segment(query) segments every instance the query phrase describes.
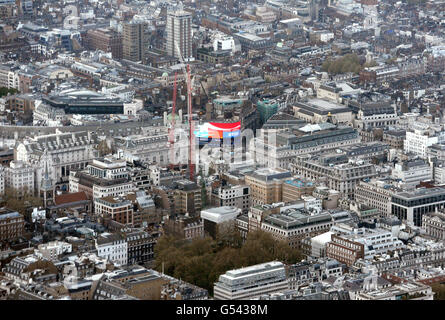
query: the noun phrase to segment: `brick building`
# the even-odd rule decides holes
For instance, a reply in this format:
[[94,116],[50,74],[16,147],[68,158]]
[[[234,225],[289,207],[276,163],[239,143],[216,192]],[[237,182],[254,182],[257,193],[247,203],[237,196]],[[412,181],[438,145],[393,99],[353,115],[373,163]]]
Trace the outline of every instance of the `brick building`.
[[112,52],[112,59],[122,59],[123,49],[122,39],[122,35],[118,33],[111,30],[101,28],[94,30],[88,30],[85,41],[85,47],[91,50],[101,50],[105,52]]
[[349,266],[359,259],[364,257],[364,244],[350,240],[343,237],[332,234],[331,237],[331,242],[328,242],[326,252],[328,257],[333,258],[340,262],[347,264]]
[[24,232],[24,217],[19,213],[6,208],[0,208],[0,241],[11,241],[16,239],[22,236]]

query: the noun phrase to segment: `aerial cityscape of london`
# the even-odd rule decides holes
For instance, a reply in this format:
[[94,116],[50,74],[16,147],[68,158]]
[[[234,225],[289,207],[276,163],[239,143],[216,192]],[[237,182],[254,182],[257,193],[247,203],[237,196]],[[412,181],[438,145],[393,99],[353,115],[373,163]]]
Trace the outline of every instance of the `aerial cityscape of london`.
[[219,315],[271,315],[274,300],[300,300],[294,306],[309,300],[369,300],[445,300],[445,0],[0,0],[0,301],[0,307],[12,300],[149,300],[177,302],[171,314],[209,318]]

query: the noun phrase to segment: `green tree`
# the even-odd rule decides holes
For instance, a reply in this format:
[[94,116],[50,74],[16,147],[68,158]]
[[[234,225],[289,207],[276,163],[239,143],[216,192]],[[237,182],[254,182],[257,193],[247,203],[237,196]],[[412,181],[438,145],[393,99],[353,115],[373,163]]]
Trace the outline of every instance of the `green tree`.
[[155,247],[155,269],[161,271],[163,266],[165,273],[206,289],[212,294],[213,290],[213,285],[217,280],[219,276],[229,270],[270,261],[277,260],[287,263],[295,263],[301,260],[299,251],[291,248],[287,243],[275,240],[270,234],[263,231],[250,232],[246,241],[243,245],[241,237],[233,224],[223,224],[218,233],[216,240],[208,237],[202,239],[184,240],[169,236],[162,236],[158,241]]
[[9,88],[9,89],[6,87],[0,87],[0,97],[5,96],[9,94],[15,94],[19,92],[19,91],[13,88]]
[[328,72],[329,68],[331,64],[331,60],[325,60],[322,65],[322,71]]
[[431,286],[432,290],[435,294],[434,296],[434,300],[445,300],[445,284],[443,283],[437,283],[432,285]]
[[331,74],[337,74],[349,72],[359,73],[363,67],[360,63],[360,60],[357,54],[348,54],[338,58],[334,60],[326,60],[322,65],[322,70],[327,72]]
[[240,248],[242,244],[242,238],[240,233],[234,221],[228,221],[222,223],[218,225],[218,229],[216,237],[216,241],[218,246],[225,247]]
[[23,215],[25,215],[28,208],[37,207],[41,207],[43,204],[43,200],[39,197],[34,196],[31,192],[26,189],[26,188],[21,191],[19,191],[13,188],[6,188],[3,197],[6,206],[10,209],[18,212]]

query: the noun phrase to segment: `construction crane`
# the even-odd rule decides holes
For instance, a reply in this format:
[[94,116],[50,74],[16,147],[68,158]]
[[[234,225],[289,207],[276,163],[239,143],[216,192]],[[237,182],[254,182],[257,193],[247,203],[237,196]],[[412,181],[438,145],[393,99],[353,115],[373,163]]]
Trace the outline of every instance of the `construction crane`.
[[[173,93],[172,102],[171,124],[169,139],[170,144],[171,160],[175,159],[175,151],[174,147],[175,139],[175,124],[176,108],[176,104],[177,84],[177,72],[175,72],[174,83]],[[174,167],[173,161],[170,166],[170,169]]]
[[191,181],[194,181],[194,177],[195,165],[192,161],[194,154],[193,150],[194,142],[192,115],[192,102],[191,93],[192,89],[191,85],[190,66],[189,64],[186,65],[177,42],[175,42],[175,46],[181,63],[181,67],[187,84],[187,103],[188,111],[189,133],[189,141],[188,160],[189,176]]

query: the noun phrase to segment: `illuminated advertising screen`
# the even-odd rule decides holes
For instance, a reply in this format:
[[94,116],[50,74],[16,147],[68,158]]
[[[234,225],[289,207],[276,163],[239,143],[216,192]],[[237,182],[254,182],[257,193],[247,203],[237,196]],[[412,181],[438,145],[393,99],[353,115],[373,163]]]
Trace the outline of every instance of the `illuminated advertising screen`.
[[241,126],[241,122],[229,123],[221,123],[209,122],[199,126],[199,130],[193,132],[198,139],[200,145],[209,143],[211,144],[220,145],[224,139],[229,138],[235,138],[240,136]]

